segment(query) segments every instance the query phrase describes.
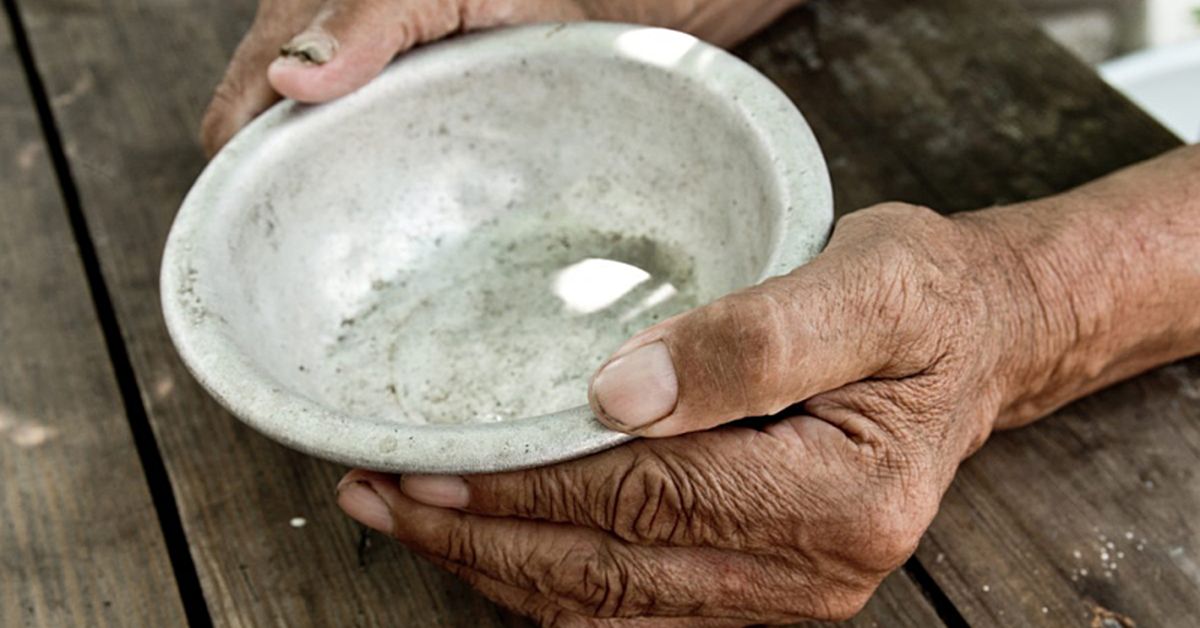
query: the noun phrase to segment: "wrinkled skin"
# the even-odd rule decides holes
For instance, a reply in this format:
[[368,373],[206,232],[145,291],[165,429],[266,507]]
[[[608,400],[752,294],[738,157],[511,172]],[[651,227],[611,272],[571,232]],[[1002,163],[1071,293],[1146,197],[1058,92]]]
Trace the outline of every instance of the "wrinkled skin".
[[[253,25],[239,45],[203,119],[201,141],[210,157],[244,125],[283,96],[307,102],[324,102],[344,95],[370,81],[398,52],[460,32],[532,22],[590,20],[616,21],[677,28],[724,46],[743,39],[799,3],[799,0],[261,0]],[[293,54],[280,56],[281,47]]]
[[[923,208],[893,203],[855,212],[840,221],[826,250],[806,267],[656,325],[629,341],[592,380],[591,399],[598,416],[612,427],[648,437],[615,450],[549,468],[468,477],[390,476],[354,470],[339,484],[338,505],[361,522],[384,532],[460,576],[497,602],[552,626],[730,626],[852,617],[885,577],[911,555],[961,461],[982,445],[991,431],[1025,425],[1073,399],[1131,375],[1200,351],[1200,197],[1195,194],[1200,148],[1191,146],[1053,198],[945,218]],[[622,381],[604,381],[612,365],[639,353],[666,360],[666,367],[627,369]],[[648,410],[652,420],[633,428],[612,415]],[[784,411],[760,430],[729,422]],[[675,403],[644,402],[663,394]]]
[[[1019,205],[943,217],[927,209],[892,203],[853,213],[840,221],[826,250],[804,268],[654,326],[630,340],[592,380],[591,400],[598,417],[612,427],[647,437],[622,448],[550,468],[481,476],[396,478],[357,470],[339,485],[339,505],[360,522],[387,533],[460,576],[496,601],[551,626],[716,626],[848,618],[864,605],[883,577],[911,555],[961,461],[983,444],[991,430],[1022,426],[1083,395],[1154,366],[1200,352],[1200,198],[1195,193],[1200,147],[1182,149],[1065,194]],[[638,354],[666,359],[666,367],[626,368],[624,377],[605,379],[613,366]],[[761,430],[728,424],[738,418],[780,413]],[[640,413],[653,419],[634,428],[621,419]]]
[[[1200,193],[1200,147],[1186,148],[1056,197],[945,218],[923,208],[892,202],[842,218],[827,249],[806,267],[649,328],[620,348],[591,381],[590,400],[598,418],[610,427],[646,438],[579,461],[534,470],[468,477],[392,476],[353,470],[338,486],[338,504],[353,518],[387,534],[468,581],[491,599],[550,626],[729,626],[849,617],[862,607],[884,577],[910,557],[961,461],[982,445],[992,430],[1022,426],[1093,390],[1200,349]],[[398,51],[463,30],[541,20],[608,19],[677,27],[726,45],[753,32],[797,2],[791,0],[263,0],[257,19],[236,54],[203,122],[203,141],[210,154],[281,94],[311,103],[337,98],[368,82]],[[738,418],[775,415],[762,429],[736,425]]]
[[[382,529],[467,580],[495,600],[551,625],[587,625],[596,618],[687,618],[679,625],[773,623],[811,618],[845,619],[859,610],[884,577],[911,556],[960,460],[984,440],[1000,407],[1001,333],[1010,313],[989,298],[966,251],[979,252],[974,231],[922,208],[894,204],[861,211],[841,221],[826,252],[806,267],[657,326],[630,342],[633,347],[665,337],[675,361],[683,396],[670,421],[693,431],[740,417],[770,414],[807,399],[805,404],[763,430],[731,426],[669,439],[645,440],[586,459],[541,470],[465,478],[466,501],[444,479],[406,478],[403,488],[387,476],[357,472],[342,483],[342,506],[376,492],[390,505],[390,513],[368,524]],[[405,492],[434,503],[462,508],[462,512],[421,505]]]

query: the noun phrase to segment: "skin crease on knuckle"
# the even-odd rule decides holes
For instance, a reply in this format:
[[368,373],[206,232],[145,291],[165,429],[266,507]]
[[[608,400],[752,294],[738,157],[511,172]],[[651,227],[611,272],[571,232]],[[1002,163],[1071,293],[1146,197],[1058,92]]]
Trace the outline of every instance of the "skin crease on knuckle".
[[[883,301],[855,307],[865,321],[886,320],[914,338],[908,352],[895,352],[909,363],[893,377],[872,378],[813,397],[805,408],[813,416],[792,418],[793,432],[727,427],[671,439],[638,441],[587,460],[511,476],[528,490],[504,509],[590,531],[554,548],[549,562],[534,560],[504,544],[537,542],[489,537],[452,525],[445,558],[468,570],[486,555],[492,570],[516,575],[517,583],[553,603],[553,619],[705,616],[773,622],[803,618],[845,619],[860,609],[884,577],[912,554],[968,445],[983,430],[957,416],[970,416],[961,400],[980,398],[980,381],[990,368],[991,348],[973,345],[975,331],[948,342],[928,342],[913,330],[942,330],[949,310],[971,312],[977,305],[947,289],[969,266],[949,253],[914,244],[921,229],[940,229],[951,233],[927,236],[955,243],[952,223],[919,210],[893,206],[841,223],[831,256],[845,256],[833,281],[871,282],[883,271],[906,285],[882,291]],[[787,362],[772,331],[746,331],[755,321],[732,308],[716,308],[718,327]],[[792,294],[760,292],[754,311],[785,307]],[[918,217],[899,226],[895,222],[911,212]],[[859,253],[861,245],[881,252],[875,256]],[[879,270],[884,263],[903,265],[904,269]],[[893,244],[876,247],[883,233]],[[550,612],[545,604],[525,612]]]
[[606,484],[600,492],[611,496],[596,502],[609,529],[620,538],[634,543],[683,543],[689,531],[684,518],[694,505],[694,494],[690,487],[679,482],[660,459],[648,453],[640,453],[634,463],[606,479]]
[[[592,516],[602,527],[626,542],[645,545],[704,546],[738,548],[745,537],[743,509],[734,496],[746,501],[762,490],[763,486],[747,486],[746,474],[730,472],[737,463],[726,459],[718,449],[705,445],[713,438],[698,435],[664,452],[650,443],[636,442],[628,446],[630,460],[606,474],[594,475],[584,492],[594,511]],[[762,465],[757,465],[756,472],[762,472]]]
[[[844,619],[858,611],[886,575],[908,559],[932,517],[960,459],[985,430],[968,418],[994,411],[975,408],[966,400],[982,399],[994,349],[981,345],[968,323],[979,307],[972,299],[959,299],[949,288],[970,266],[949,253],[915,245],[912,234],[926,228],[951,232],[929,236],[956,244],[953,224],[918,209],[891,207],[842,222],[831,255],[845,256],[833,281],[873,282],[885,262],[906,266],[893,277],[907,285],[884,291],[883,304],[856,307],[869,322],[882,315],[894,327],[941,332],[946,325],[968,328],[950,341],[925,344],[918,336],[908,352],[897,352],[908,364],[893,377],[870,378],[814,397],[805,407],[811,416],[783,420],[793,428],[760,430],[726,427],[670,439],[642,440],[587,460],[506,476],[527,489],[504,505],[502,516],[533,517],[579,528],[581,536],[552,547],[549,561],[525,554],[536,538],[519,539],[514,527],[503,538],[476,533],[465,526],[450,526],[445,556],[464,574],[485,557],[492,573],[516,574],[514,585],[537,594],[512,604],[541,603],[521,610],[554,623],[647,617],[698,617],[753,623],[807,618]],[[718,315],[720,328],[745,337],[751,319],[727,311]],[[787,307],[787,291],[762,296],[758,309]],[[749,336],[761,350],[780,339],[758,330]],[[875,248],[880,233],[890,233],[897,244]],[[919,215],[906,226],[894,222],[910,211]],[[874,257],[856,252],[861,245],[883,252]],[[947,312],[959,312],[963,319],[947,319]],[[467,578],[487,592],[480,578]]]
[[[836,405],[856,415],[856,419],[877,431],[854,445],[861,455],[829,485],[810,487],[786,487],[770,491],[799,511],[823,513],[818,520],[790,516],[786,509],[769,509],[756,523],[775,532],[764,544],[782,558],[776,569],[781,578],[796,572],[820,574],[820,593],[805,608],[789,608],[787,616],[847,619],[860,609],[885,575],[908,559],[933,515],[962,451],[947,456],[942,450],[961,446],[957,431],[945,431],[961,408],[956,400],[972,397],[970,383],[987,370],[987,358],[959,365],[975,348],[967,341],[959,340],[924,351],[924,366],[913,376],[864,382],[816,399],[809,409],[820,417]],[[915,316],[909,309],[924,315],[920,327],[936,327],[941,300],[921,293],[930,290],[930,282],[917,282],[915,289],[896,291],[907,296],[892,303],[906,312],[890,316]],[[626,488],[620,507],[639,513],[634,519],[657,509],[645,506],[654,493],[637,495]],[[703,460],[695,465],[723,476],[736,475],[718,460]],[[791,451],[769,456],[812,463],[811,452]],[[767,615],[770,604],[758,603],[759,620],[774,621],[783,615]],[[890,252],[884,259],[913,261],[909,251]],[[825,503],[800,505],[806,489]],[[904,430],[913,424],[934,426],[935,432]],[[794,473],[780,468],[771,478],[787,478]],[[811,534],[787,536],[783,531],[810,529]],[[670,475],[650,465],[643,467],[662,478]],[[845,426],[849,421],[831,416],[830,423]],[[617,486],[632,486],[630,477],[624,477]],[[846,497],[838,502],[828,502],[830,495]],[[762,473],[748,472],[751,481]],[[939,276],[938,282],[954,281]]]
[[[882,498],[867,498],[847,488],[854,486],[871,486],[848,471],[838,475],[839,484],[815,487],[787,485],[785,479],[801,475],[781,468],[763,472],[762,463],[733,471],[728,464],[714,467],[708,460],[694,466],[715,475],[718,482],[734,477],[754,486],[736,485],[715,491],[739,492],[738,499],[744,501],[747,495],[758,495],[758,503],[736,506],[722,503],[721,496],[704,493],[701,520],[709,519],[716,513],[735,513],[724,531],[706,523],[706,529],[719,535],[688,539],[710,545],[750,550],[745,556],[768,555],[775,584],[769,589],[787,593],[779,600],[741,601],[748,612],[773,612],[780,621],[810,617],[832,619],[845,618],[858,610],[885,575],[909,557],[924,527],[921,523],[932,519],[932,514],[910,507],[907,500],[900,506],[891,506]],[[647,513],[659,513],[661,506],[648,506],[657,490],[617,489],[619,508],[627,509],[626,517],[645,520]],[[666,491],[679,493],[679,481],[665,478],[689,475],[685,472],[666,472],[656,463],[638,466],[635,473],[656,476]],[[792,453],[771,456],[770,460],[786,460],[797,466],[814,462]],[[642,486],[631,474],[622,477],[622,486]],[[822,593],[797,597],[796,591],[818,589]],[[759,513],[754,521],[736,514],[749,511]],[[828,519],[816,519],[800,513],[827,513]],[[712,487],[713,479],[691,483]],[[819,585],[813,585],[811,574],[820,574]],[[828,503],[839,495],[841,503]],[[645,530],[635,536],[644,539]],[[806,602],[797,607],[798,599]]]
[[[893,377],[861,382],[813,399],[808,411],[842,430],[827,442],[790,441],[736,427],[689,435],[676,450],[670,441],[636,442],[628,448],[634,458],[608,476],[579,478],[593,506],[591,518],[623,540],[638,543],[732,548],[746,556],[771,554],[776,588],[817,590],[804,602],[745,601],[745,612],[761,622],[793,617],[846,618],[859,610],[884,576],[910,557],[958,463],[979,429],[969,421],[953,428],[962,398],[977,398],[974,382],[988,369],[989,351],[980,351],[971,332],[955,340],[921,345],[920,331],[940,328],[949,312],[977,310],[974,298],[961,299],[949,288],[969,266],[947,251],[934,251],[912,244],[923,229],[953,231],[947,220],[920,209],[891,205],[842,224],[835,254],[868,261],[842,265],[861,276],[850,281],[876,282],[881,271],[905,284],[882,292],[884,301],[858,308],[867,321],[880,317],[914,337],[900,354],[907,365]],[[554,579],[580,582],[569,608],[579,605],[591,615],[644,610],[613,598],[639,597],[653,615],[655,593],[630,588],[627,573],[565,561]],[[759,323],[727,308],[714,308],[720,329],[747,339],[758,353],[779,352],[771,330],[746,330]],[[735,435],[757,444],[751,457],[721,455],[723,445],[706,445]],[[769,292],[755,297],[771,304],[746,310],[776,308],[787,301]],[[871,246],[879,254],[862,256],[859,246]],[[889,262],[904,268],[880,271]]]
[[[799,465],[798,458],[786,454],[784,442],[749,429],[735,429],[741,440],[775,448],[762,451],[763,461],[724,461],[714,453],[696,454],[708,446],[687,441],[726,441],[712,433],[697,434],[670,444],[673,450],[653,452],[651,444],[639,442],[626,449],[643,448],[630,463],[629,454],[619,454],[630,470],[601,479],[579,473],[543,472],[548,481],[524,480],[543,491],[548,484],[566,479],[573,483],[589,477],[592,484],[582,489],[593,506],[587,517],[594,520],[616,519],[610,527],[627,532],[614,534],[617,542],[602,542],[603,552],[589,543],[555,550],[558,557],[549,568],[529,572],[533,565],[517,565],[540,594],[556,600],[559,606],[590,616],[665,615],[742,611],[752,620],[837,615],[844,604],[827,605],[824,600],[856,599],[876,586],[873,574],[865,582],[852,567],[821,570],[841,574],[821,586],[824,595],[797,596],[797,590],[817,590],[808,575],[817,571],[814,561],[786,548],[802,521],[789,511],[836,510],[828,505],[804,505],[795,486],[787,486],[781,481],[796,474],[772,467],[780,460]],[[673,552],[670,564],[686,563],[701,552],[725,568],[716,570],[699,564],[684,577],[672,577],[660,571],[667,564],[644,560],[618,542],[628,538]],[[749,534],[754,534],[753,551],[725,554],[719,548],[750,544]],[[715,608],[702,609],[681,601],[707,595]],[[662,510],[671,510],[687,524],[667,523]],[[556,493],[581,491],[579,483],[552,490]],[[762,591],[781,592],[781,600],[761,597]],[[817,490],[822,494],[850,495],[848,491]],[[756,566],[765,575],[745,576]],[[705,578],[720,573],[727,583]],[[761,516],[756,520],[743,514],[749,509]],[[660,503],[657,494],[671,494]],[[736,594],[717,595],[734,589]],[[448,546],[463,547],[463,541]],[[797,609],[797,599],[806,601]],[[756,494],[758,500],[745,503]]]

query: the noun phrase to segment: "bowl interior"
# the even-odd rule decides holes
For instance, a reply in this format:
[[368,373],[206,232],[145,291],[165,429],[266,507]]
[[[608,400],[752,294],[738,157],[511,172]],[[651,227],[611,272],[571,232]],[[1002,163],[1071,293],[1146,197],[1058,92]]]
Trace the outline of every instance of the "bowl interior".
[[[736,103],[666,66],[623,54],[619,45],[609,54],[550,47],[479,57],[442,56],[401,62],[380,80],[387,83],[328,107],[292,106],[273,131],[254,146],[238,146],[240,166],[214,192],[201,262],[207,313],[226,323],[232,343],[284,390],[341,413],[409,424],[446,424],[506,421],[585,404],[588,376],[625,338],[648,325],[760,279],[782,220],[779,174]],[[696,45],[672,50],[679,58],[715,53]]]

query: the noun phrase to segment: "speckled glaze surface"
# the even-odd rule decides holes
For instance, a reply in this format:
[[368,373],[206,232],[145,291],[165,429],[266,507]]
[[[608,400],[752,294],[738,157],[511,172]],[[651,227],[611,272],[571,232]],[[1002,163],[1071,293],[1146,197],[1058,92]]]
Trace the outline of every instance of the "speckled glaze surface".
[[597,423],[586,406],[587,378],[624,339],[654,322],[800,265],[820,252],[832,223],[832,199],[823,157],[806,123],[783,93],[742,61],[679,32],[626,25],[582,23],[528,26],[461,37],[404,55],[366,88],[322,107],[282,102],[248,126],[214,159],[189,192],[168,239],[161,277],[164,314],[173,340],[194,376],[230,411],[263,433],[289,446],[334,461],[383,471],[467,473],[531,467],[585,455],[629,440]]

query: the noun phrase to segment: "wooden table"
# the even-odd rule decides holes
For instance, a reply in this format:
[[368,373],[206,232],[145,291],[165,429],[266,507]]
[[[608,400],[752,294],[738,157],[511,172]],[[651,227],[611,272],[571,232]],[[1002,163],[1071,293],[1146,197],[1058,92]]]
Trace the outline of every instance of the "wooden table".
[[[252,432],[219,408],[186,373],[167,340],[156,289],[160,254],[173,213],[204,162],[195,140],[200,113],[231,51],[253,14],[253,0],[4,0],[9,28],[0,29],[0,546],[0,626],[271,625],[511,626],[525,624],[400,548],[363,532],[334,508],[331,490],[343,469],[284,449]],[[781,85],[806,113],[828,155],[841,213],[889,198],[921,203],[946,211],[970,209],[1057,192],[1171,148],[1177,141],[1050,41],[1013,7],[995,0],[816,0],[738,51]],[[1200,360],[1164,368],[1083,400],[1030,428],[998,435],[962,469],[916,556],[883,586],[855,626],[1199,626],[1200,620]]]

